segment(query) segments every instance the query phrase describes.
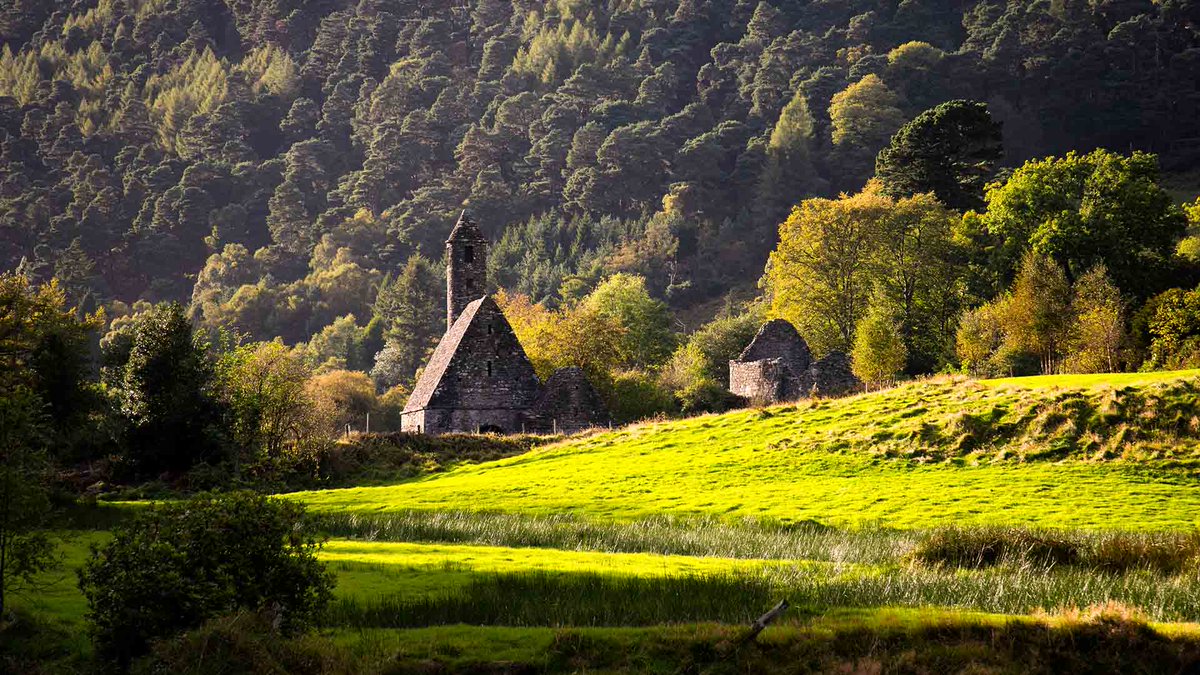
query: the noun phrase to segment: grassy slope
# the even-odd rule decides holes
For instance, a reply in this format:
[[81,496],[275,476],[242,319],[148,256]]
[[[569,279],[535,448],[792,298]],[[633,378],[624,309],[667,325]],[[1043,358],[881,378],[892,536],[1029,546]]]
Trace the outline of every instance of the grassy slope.
[[908,528],[950,523],[996,523],[1085,528],[1166,529],[1195,527],[1200,508],[1195,468],[1200,451],[1200,386],[1195,372],[1109,376],[1065,376],[979,383],[946,379],[907,385],[890,391],[839,400],[744,411],[641,426],[576,439],[511,458],[392,486],[301,493],[294,495],[319,510],[373,512],[407,509],[491,510],[518,513],[573,513],[587,517],[626,519],[657,514],[709,514],[773,518],[787,521],[811,519],[842,526],[878,524]]
[[1145,385],[1173,381],[1182,379],[1200,377],[1200,370],[1187,370],[1185,371],[1161,371],[1137,373],[1072,374],[1005,378],[979,381],[986,386],[1012,386],[1025,388],[1082,387],[1108,386],[1117,387]]

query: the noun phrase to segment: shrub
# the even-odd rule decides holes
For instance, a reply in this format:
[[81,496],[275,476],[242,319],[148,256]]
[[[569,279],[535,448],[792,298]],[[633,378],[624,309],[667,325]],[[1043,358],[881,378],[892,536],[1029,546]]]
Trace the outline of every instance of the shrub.
[[329,640],[312,635],[282,640],[273,628],[271,617],[264,613],[239,612],[209,620],[195,630],[156,642],[149,654],[137,661],[132,670],[137,675],[165,674],[178,675],[226,675],[232,673],[286,673],[297,675],[352,671],[347,654],[333,645]]
[[642,371],[622,371],[614,375],[607,403],[614,422],[618,424],[644,420],[677,413],[674,397],[656,381],[654,377]]
[[88,615],[99,654],[123,665],[147,650],[150,641],[196,627],[211,617],[241,609],[275,611],[283,632],[293,632],[309,626],[331,601],[334,578],[315,557],[319,544],[300,504],[242,492],[219,496],[199,496],[187,501],[150,508],[115,529],[112,541],[104,548],[95,548],[79,574],[81,587],[89,606]]
[[931,531],[915,548],[913,555],[919,561],[926,564],[966,568],[983,568],[1005,563],[1032,563],[1040,565],[1072,565],[1080,559],[1081,552],[1079,543],[1053,533],[1016,528],[984,527],[960,528],[955,527]]

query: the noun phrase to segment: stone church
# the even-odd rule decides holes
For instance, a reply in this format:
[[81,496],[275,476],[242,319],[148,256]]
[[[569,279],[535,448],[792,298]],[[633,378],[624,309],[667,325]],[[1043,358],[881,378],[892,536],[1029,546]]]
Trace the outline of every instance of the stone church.
[[461,433],[572,432],[595,426],[607,426],[610,419],[601,399],[579,368],[565,368],[553,374],[543,386],[518,339],[497,303],[487,293],[487,240],[465,210],[446,241],[447,307],[447,330],[422,372],[402,414],[402,430],[428,434]]
[[789,321],[776,319],[765,323],[739,357],[729,363],[730,391],[752,402],[761,403],[774,403],[815,396],[840,396],[862,390],[862,382],[852,373],[849,358],[842,352],[832,352],[819,360],[814,360],[807,344]]

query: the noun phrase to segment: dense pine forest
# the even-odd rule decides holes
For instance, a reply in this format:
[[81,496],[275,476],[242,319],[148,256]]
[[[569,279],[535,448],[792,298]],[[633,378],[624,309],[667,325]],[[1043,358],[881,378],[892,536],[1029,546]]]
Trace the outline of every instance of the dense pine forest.
[[612,272],[634,273],[675,310],[713,307],[733,289],[752,292],[790,208],[804,198],[858,190],[874,172],[876,155],[905,121],[951,98],[982,101],[1003,128],[1003,165],[1019,166],[1025,159],[1100,148],[1153,151],[1167,171],[1187,170],[1200,158],[1200,4],[1189,0],[1038,1],[744,0],[465,0],[451,4],[398,0],[11,0],[0,11],[0,267],[45,280],[56,276],[73,303],[106,308],[109,320],[134,311],[138,302],[180,301],[199,326],[311,345],[317,359],[367,371],[390,338],[405,382],[439,333],[442,242],[465,203],[493,240],[493,283],[552,307],[582,298]]

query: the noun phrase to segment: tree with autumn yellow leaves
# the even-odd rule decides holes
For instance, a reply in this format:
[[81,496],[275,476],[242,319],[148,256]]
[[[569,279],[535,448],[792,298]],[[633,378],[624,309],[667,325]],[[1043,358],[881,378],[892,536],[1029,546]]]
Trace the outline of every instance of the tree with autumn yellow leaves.
[[837,350],[849,353],[854,348],[855,330],[865,315],[873,294],[895,318],[908,355],[906,371],[930,371],[951,360],[955,323],[961,304],[960,278],[962,273],[953,237],[957,216],[927,193],[900,199],[886,197],[874,182],[858,194],[837,199],[811,199],[803,201],[780,228],[780,242],[770,258],[764,282],[771,301],[770,316],[789,320],[801,333],[818,356]]

